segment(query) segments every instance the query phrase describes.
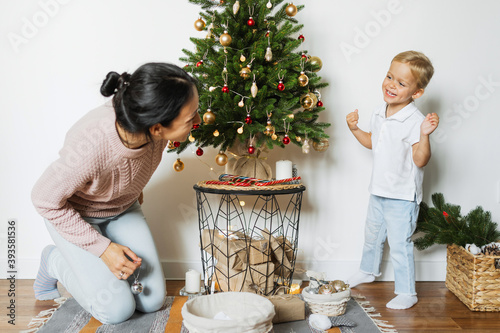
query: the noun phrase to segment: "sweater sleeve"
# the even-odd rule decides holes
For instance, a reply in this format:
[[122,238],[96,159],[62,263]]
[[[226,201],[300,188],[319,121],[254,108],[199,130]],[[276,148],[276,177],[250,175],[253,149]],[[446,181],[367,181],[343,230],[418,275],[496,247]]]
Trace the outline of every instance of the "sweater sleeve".
[[32,201],[38,213],[48,220],[61,235],[65,239],[99,257],[106,249],[111,241],[102,235],[88,223],[83,219],[79,212],[75,210],[71,203],[68,200],[73,194],[83,188],[87,183],[91,181],[99,166],[95,163],[91,163],[92,159],[85,156],[80,157],[70,150],[63,148],[60,158],[50,165],[37,182],[32,191]]

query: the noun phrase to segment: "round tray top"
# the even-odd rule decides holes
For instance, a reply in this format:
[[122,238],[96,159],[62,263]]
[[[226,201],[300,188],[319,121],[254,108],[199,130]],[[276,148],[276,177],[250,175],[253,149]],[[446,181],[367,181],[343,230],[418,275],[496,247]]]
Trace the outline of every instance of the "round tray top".
[[224,185],[206,184],[207,181],[201,181],[192,187],[197,191],[207,193],[224,194],[257,195],[291,194],[305,191],[306,187],[301,184],[281,184],[265,186],[242,186]]

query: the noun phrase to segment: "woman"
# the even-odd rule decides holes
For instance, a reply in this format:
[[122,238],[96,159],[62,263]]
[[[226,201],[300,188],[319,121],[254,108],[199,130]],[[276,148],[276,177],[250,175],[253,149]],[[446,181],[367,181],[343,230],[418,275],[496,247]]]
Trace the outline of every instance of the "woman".
[[[179,67],[163,63],[148,63],[137,69],[133,74],[110,72],[102,84],[101,92],[105,97],[114,95],[112,101],[90,112],[77,122],[68,132],[59,158],[45,171],[33,189],[32,200],[38,212],[43,216],[49,232],[56,245],[48,246],[43,250],[39,272],[34,285],[35,295],[38,300],[54,299],[60,296],[57,290],[57,281],[61,282],[82,307],[102,323],[115,324],[127,320],[136,309],[145,312],[154,312],[161,308],[166,294],[164,275],[151,233],[147,225],[139,203],[142,198],[142,191],[156,169],[169,140],[185,141],[194,124],[199,124],[201,120],[198,114],[198,94],[195,80]],[[130,287],[136,280],[144,286],[143,292],[137,294],[137,288],[133,293]]]

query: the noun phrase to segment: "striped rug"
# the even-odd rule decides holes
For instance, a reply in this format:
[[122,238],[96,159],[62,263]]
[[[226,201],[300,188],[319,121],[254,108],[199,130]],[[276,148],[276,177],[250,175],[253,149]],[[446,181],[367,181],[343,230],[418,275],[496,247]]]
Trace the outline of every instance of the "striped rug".
[[[85,333],[139,333],[143,332],[154,333],[189,333],[182,323],[181,309],[189,298],[184,296],[167,296],[161,309],[157,312],[148,314],[137,312],[127,321],[116,325],[105,325],[94,318],[87,312],[72,298],[57,300],[57,306],[53,309],[42,312],[32,321],[30,329],[23,332],[51,333],[55,332],[74,333],[78,332]],[[331,317],[332,323],[336,326],[325,332],[332,333],[363,333],[396,332],[394,328],[382,320],[372,307],[358,296],[348,302],[345,316]],[[310,327],[306,320],[274,325],[274,333],[320,333],[324,332]]]

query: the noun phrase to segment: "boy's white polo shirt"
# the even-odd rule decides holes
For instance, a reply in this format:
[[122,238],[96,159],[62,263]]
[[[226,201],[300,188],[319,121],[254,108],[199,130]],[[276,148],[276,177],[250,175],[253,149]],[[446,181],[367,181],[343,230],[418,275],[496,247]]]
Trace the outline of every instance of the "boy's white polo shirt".
[[371,194],[384,197],[412,201],[416,198],[418,204],[422,199],[422,185],[424,170],[415,165],[412,154],[412,145],[420,141],[420,127],[425,117],[412,102],[390,117],[386,119],[386,103],[373,111],[371,122],[371,135],[373,158],[373,166],[371,182],[369,188]]

